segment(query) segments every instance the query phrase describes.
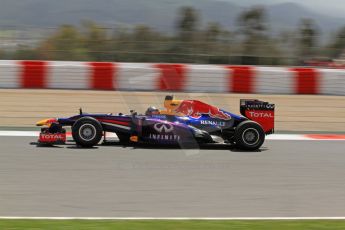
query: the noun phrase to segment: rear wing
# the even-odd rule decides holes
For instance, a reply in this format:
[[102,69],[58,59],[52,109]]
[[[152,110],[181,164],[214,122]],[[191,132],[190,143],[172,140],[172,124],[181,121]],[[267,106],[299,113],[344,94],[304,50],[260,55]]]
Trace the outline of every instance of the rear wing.
[[255,99],[241,99],[240,102],[240,112],[241,114],[249,119],[254,121],[260,124],[264,130],[266,134],[269,134],[274,133],[274,122],[275,108],[275,104],[273,104]]

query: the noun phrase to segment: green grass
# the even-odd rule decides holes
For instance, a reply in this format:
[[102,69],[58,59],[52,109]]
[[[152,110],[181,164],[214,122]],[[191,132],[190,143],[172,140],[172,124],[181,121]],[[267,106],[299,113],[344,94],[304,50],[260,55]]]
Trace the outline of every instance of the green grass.
[[198,230],[226,230],[230,229],[239,230],[312,230],[341,230],[345,229],[345,221],[341,220],[321,220],[317,221],[307,220],[300,220],[282,221],[278,220],[270,221],[203,221],[196,220],[186,221],[142,220],[144,221],[131,220],[127,221],[123,220],[115,221],[72,220],[10,220],[9,220],[0,220],[0,230],[41,230],[45,229],[54,230],[106,230],[114,229],[119,230],[150,230],[154,229],[165,230],[181,230],[185,229]]

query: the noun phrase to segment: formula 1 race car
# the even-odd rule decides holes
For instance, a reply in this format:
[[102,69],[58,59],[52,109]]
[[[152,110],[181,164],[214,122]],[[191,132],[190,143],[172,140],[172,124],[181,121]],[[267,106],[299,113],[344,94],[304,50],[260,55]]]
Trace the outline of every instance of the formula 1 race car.
[[270,103],[252,99],[240,99],[240,113],[243,115],[237,115],[197,100],[175,100],[173,96],[166,96],[164,103],[165,111],[153,111],[148,111],[143,115],[138,114],[133,110],[128,116],[121,113],[117,115],[109,114],[91,114],[83,113],[81,109],[78,115],[66,118],[56,118],[39,121],[36,126],[46,126],[41,131],[38,142],[41,144],[64,144],[66,141],[66,131],[64,127],[71,126],[72,136],[77,145],[81,147],[91,147],[99,144],[102,139],[105,140],[105,136],[106,132],[115,133],[120,143],[125,144],[143,143],[147,144],[180,145],[182,148],[190,145],[201,144],[215,144],[234,145],[238,148],[248,150],[256,150],[260,148],[264,142],[266,135],[274,132],[274,113],[275,105]]

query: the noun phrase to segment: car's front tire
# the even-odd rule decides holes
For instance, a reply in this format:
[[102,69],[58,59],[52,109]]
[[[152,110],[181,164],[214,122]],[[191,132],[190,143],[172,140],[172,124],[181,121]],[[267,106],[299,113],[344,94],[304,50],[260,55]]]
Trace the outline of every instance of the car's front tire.
[[102,126],[99,121],[91,117],[83,117],[76,121],[72,127],[72,134],[73,138],[78,146],[85,147],[92,147],[96,145],[101,141],[103,134],[103,130]]
[[237,147],[241,149],[248,150],[256,150],[260,148],[264,142],[265,140],[265,133],[262,127],[257,123],[253,121],[244,121],[238,125],[235,131],[234,139]]

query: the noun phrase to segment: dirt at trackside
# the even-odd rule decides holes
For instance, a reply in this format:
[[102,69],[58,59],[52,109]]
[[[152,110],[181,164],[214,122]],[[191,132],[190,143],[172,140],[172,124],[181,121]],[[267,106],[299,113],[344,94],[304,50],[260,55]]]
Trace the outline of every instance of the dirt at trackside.
[[[128,113],[130,109],[134,109],[140,113],[143,113],[147,107],[153,105],[159,108],[163,107],[164,96],[170,93],[164,92],[129,92],[107,91],[62,90],[35,90],[13,89],[0,89],[0,126],[11,126],[22,127],[33,126],[37,120],[45,118],[54,117],[69,116],[78,113],[78,110],[81,106],[85,112],[96,113],[117,113],[119,112]],[[268,101],[276,104],[276,130],[293,131],[329,131],[340,132],[345,131],[345,96],[339,96],[294,95],[270,95],[236,94],[184,93],[174,93],[175,97],[181,99],[196,98],[234,113],[239,113],[239,99],[244,98],[255,98]]]

